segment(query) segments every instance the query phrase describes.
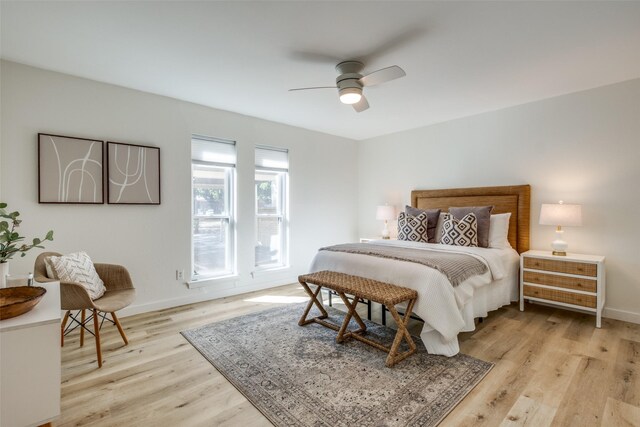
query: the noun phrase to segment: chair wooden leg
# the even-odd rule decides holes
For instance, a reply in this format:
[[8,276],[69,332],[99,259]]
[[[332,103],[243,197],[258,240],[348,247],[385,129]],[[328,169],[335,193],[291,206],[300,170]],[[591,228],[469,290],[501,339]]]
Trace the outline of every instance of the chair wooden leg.
[[70,311],[68,310],[65,314],[63,320],[61,324],[61,347],[65,346],[64,345],[64,333],[68,319],[70,315]]
[[114,321],[123,340],[126,346],[127,344],[128,346],[128,341],[124,331],[115,313],[116,312],[112,312],[110,313]]
[[84,327],[86,316],[86,310],[84,309],[82,309],[81,314],[81,323],[82,323],[80,331],[80,346],[81,348],[84,344]]
[[97,355],[98,367],[102,367],[102,359],[100,339],[99,329],[99,318],[98,313],[96,309],[93,309],[94,325],[94,329],[96,349]]

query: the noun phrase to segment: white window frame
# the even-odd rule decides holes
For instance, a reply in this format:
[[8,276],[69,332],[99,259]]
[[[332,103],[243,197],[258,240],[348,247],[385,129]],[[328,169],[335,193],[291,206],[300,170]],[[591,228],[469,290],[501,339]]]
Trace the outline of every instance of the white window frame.
[[[255,220],[255,241],[257,246],[258,240],[258,222],[259,218],[278,218],[280,229],[280,260],[275,263],[257,265],[257,259],[254,259],[254,269],[258,271],[285,268],[289,266],[289,216],[288,212],[289,208],[289,174],[288,169],[272,168],[260,166],[256,165],[254,175],[254,198]],[[255,185],[255,176],[260,173],[275,173],[279,174],[279,183],[281,190],[280,205],[279,214],[260,214],[258,211],[258,198],[257,189]],[[282,151],[286,151],[278,148],[258,146],[256,148],[269,150]]]
[[[225,163],[221,163],[192,159],[191,164],[191,260],[190,277],[192,282],[199,282],[223,278],[237,275],[236,232],[236,209],[235,205],[236,197],[236,168],[235,164]],[[216,274],[203,276],[196,274],[195,269],[193,222],[196,218],[213,219],[219,219],[227,222],[227,247],[225,251],[225,263],[229,268]],[[195,204],[193,199],[194,189],[193,183],[194,171],[194,166],[200,166],[223,169],[225,173],[225,180],[228,184],[225,193],[225,203],[228,208],[227,214],[197,215],[194,211]],[[196,135],[192,135],[192,139],[197,139],[219,143],[226,143],[235,145],[235,141],[230,141]]]

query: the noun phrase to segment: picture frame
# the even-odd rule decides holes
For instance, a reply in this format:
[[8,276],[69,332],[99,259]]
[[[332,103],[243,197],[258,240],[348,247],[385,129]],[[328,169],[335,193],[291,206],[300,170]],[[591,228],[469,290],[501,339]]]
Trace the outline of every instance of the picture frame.
[[101,140],[43,133],[38,133],[38,203],[45,204],[104,204],[104,142]]
[[106,163],[107,179],[107,204],[142,205],[161,205],[160,158],[160,148],[158,147],[109,141],[106,144],[107,159]]

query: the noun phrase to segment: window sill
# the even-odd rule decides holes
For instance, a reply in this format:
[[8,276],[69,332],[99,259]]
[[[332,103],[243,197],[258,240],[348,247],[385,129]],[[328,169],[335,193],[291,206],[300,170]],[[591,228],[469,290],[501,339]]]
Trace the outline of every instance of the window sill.
[[212,285],[218,285],[221,283],[233,283],[239,278],[239,274],[230,274],[232,275],[218,276],[209,278],[205,278],[198,280],[191,280],[186,283],[190,289],[196,288],[200,288]]
[[262,276],[269,274],[282,272],[286,272],[290,270],[290,266],[288,265],[283,265],[285,266],[280,266],[266,267],[256,268],[251,274],[252,278],[254,278]]

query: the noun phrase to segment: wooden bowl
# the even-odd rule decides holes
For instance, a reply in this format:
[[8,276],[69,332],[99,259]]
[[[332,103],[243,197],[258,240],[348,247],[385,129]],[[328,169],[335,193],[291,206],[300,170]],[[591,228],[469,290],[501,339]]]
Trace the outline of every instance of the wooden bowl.
[[18,287],[4,288],[0,289],[0,320],[3,320],[15,317],[26,313],[34,308],[39,302],[46,292],[46,289],[41,287],[25,286]]

